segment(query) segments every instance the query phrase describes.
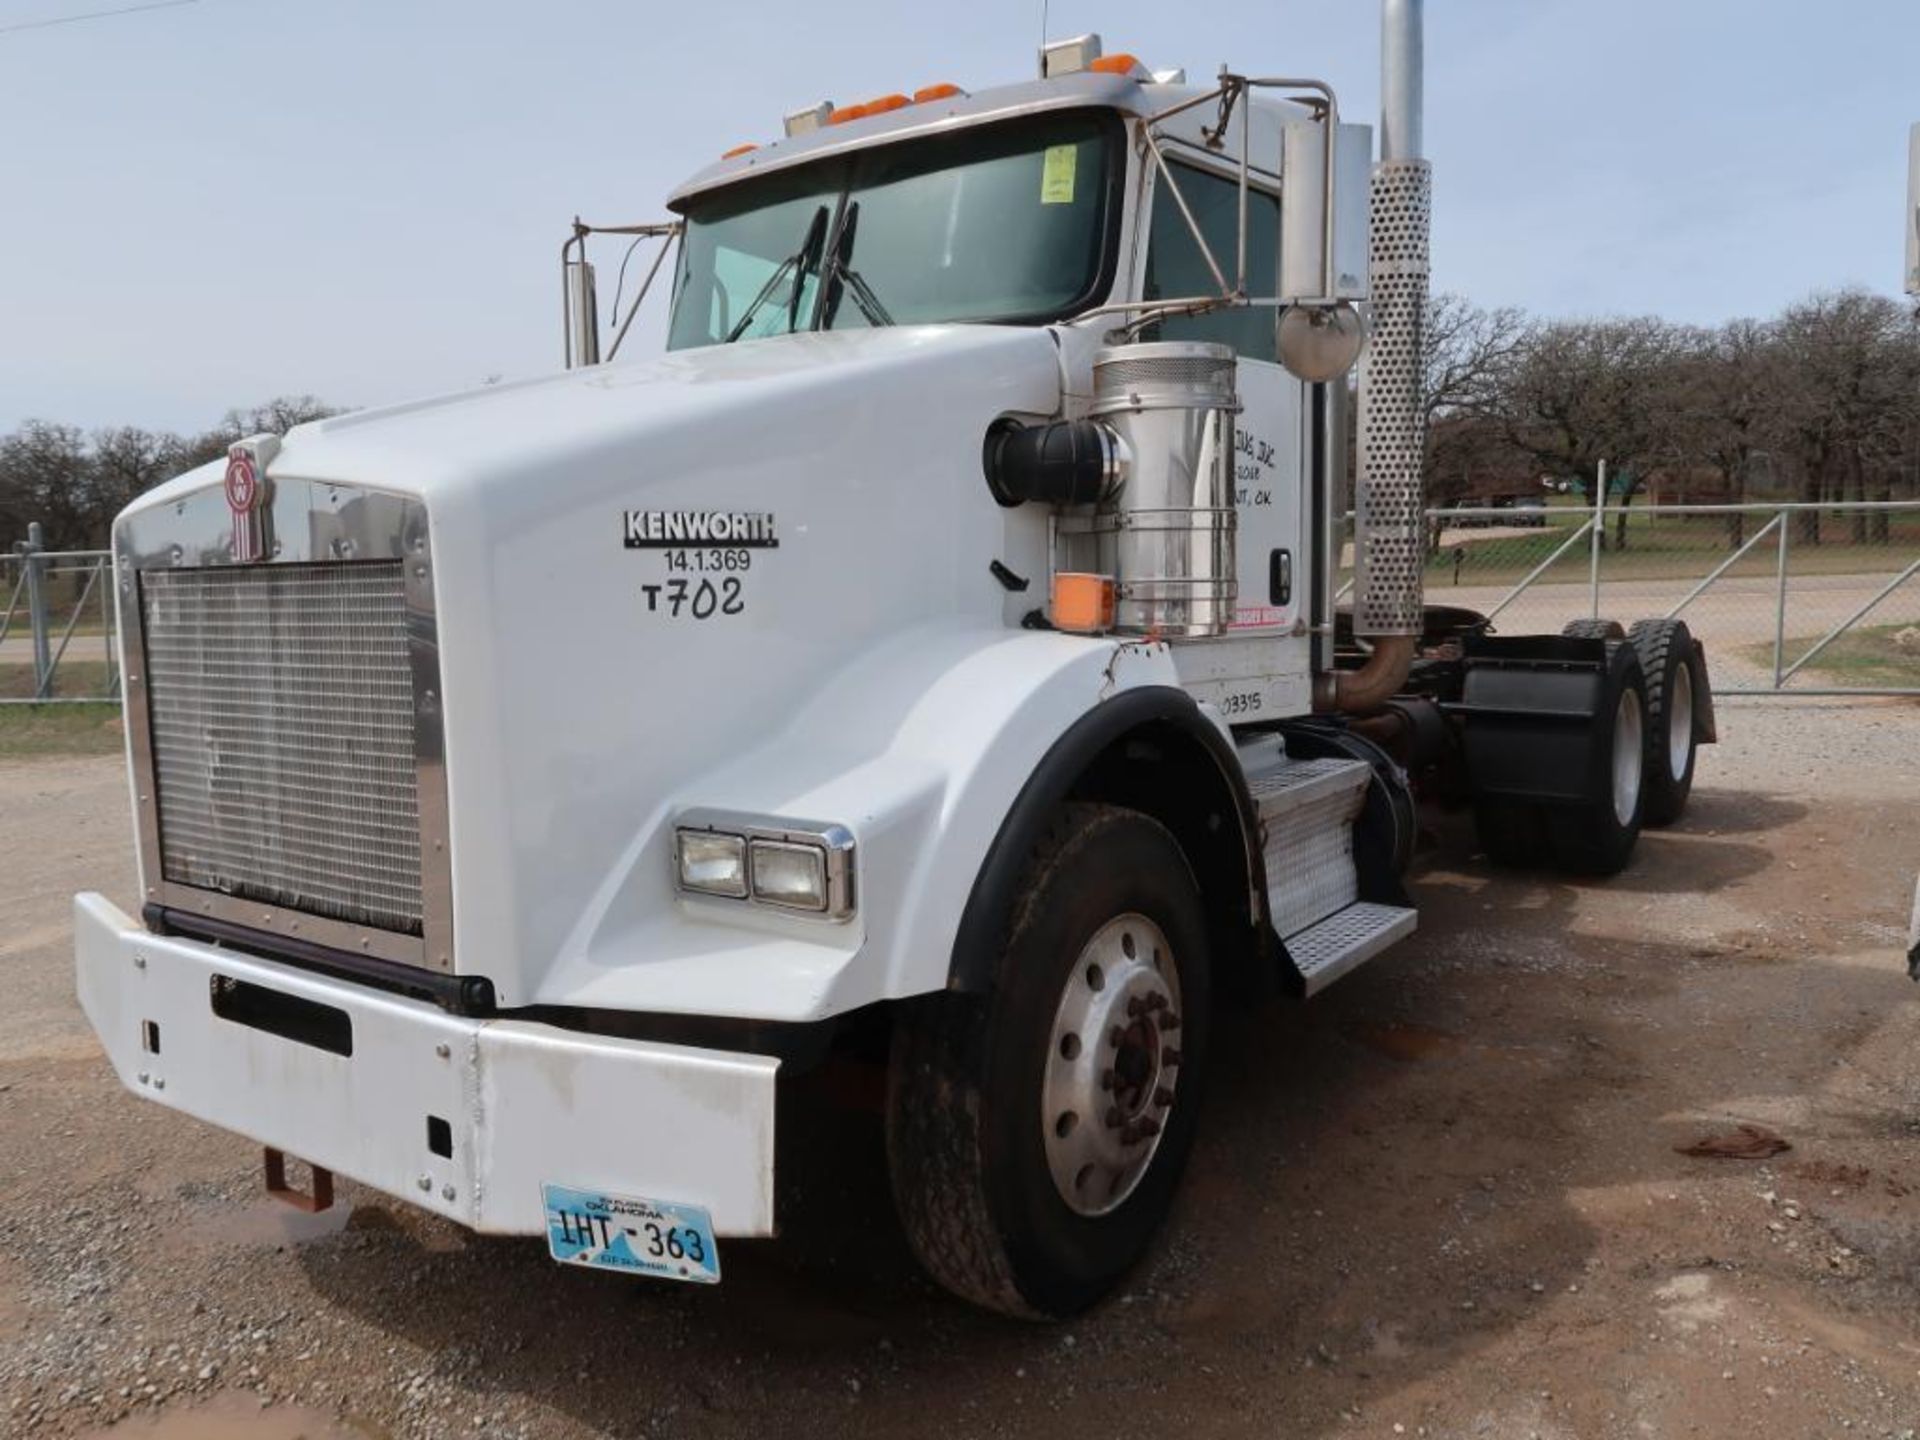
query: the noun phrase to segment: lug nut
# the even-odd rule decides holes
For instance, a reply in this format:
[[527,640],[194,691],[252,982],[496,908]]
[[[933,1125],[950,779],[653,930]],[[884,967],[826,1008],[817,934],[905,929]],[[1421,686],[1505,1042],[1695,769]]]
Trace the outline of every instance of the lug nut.
[[1168,1087],[1157,1087],[1153,1099],[1154,1105],[1159,1108],[1165,1108],[1170,1107],[1174,1099],[1174,1094]]
[[1146,1008],[1151,1011],[1166,1009],[1169,1002],[1164,994],[1156,992],[1147,997]]
[[1170,1031],[1177,1030],[1180,1026],[1179,1017],[1173,1012],[1169,1011],[1157,1021],[1161,1031]]
[[1136,1018],[1150,1009],[1151,1005],[1147,1000],[1139,996],[1135,996],[1128,999],[1126,1010],[1127,1015],[1131,1018]]
[[1116,1128],[1122,1125],[1123,1116],[1120,1108],[1116,1106],[1109,1109],[1105,1117],[1105,1124],[1110,1128]]
[[1168,1046],[1163,1048],[1161,1055],[1162,1066],[1166,1068],[1177,1068],[1182,1062],[1182,1054],[1176,1047]]
[[1116,1025],[1109,1030],[1108,1043],[1112,1048],[1118,1049],[1124,1041],[1126,1032],[1123,1027]]
[[1142,1139],[1158,1136],[1161,1132],[1161,1125],[1155,1118],[1142,1116],[1135,1126],[1137,1136]]
[[1115,1072],[1111,1069],[1106,1069],[1101,1072],[1099,1083],[1102,1090],[1113,1090],[1115,1083]]

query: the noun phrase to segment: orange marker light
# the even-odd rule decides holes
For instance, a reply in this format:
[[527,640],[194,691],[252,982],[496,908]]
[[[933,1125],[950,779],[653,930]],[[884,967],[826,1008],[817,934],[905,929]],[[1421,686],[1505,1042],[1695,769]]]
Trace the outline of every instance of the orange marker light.
[[1092,61],[1088,68],[1094,72],[1101,73],[1127,75],[1140,66],[1140,62],[1131,54],[1122,52],[1101,57]]
[[1115,581],[1111,576],[1080,572],[1059,572],[1052,577],[1051,621],[1058,630],[1079,633],[1100,633],[1111,629],[1115,620],[1116,592]]
[[875,115],[906,107],[911,103],[906,94],[894,93],[877,98],[869,102],[862,108],[867,115]]
[[843,123],[860,118],[869,113],[867,105],[854,105],[834,109],[829,113],[826,123],[832,125]]
[[942,83],[919,88],[913,95],[913,103],[922,104],[957,96],[963,96],[964,92],[958,86],[948,83]]
[[745,143],[731,148],[725,151],[720,158],[725,161],[760,148],[756,143]]

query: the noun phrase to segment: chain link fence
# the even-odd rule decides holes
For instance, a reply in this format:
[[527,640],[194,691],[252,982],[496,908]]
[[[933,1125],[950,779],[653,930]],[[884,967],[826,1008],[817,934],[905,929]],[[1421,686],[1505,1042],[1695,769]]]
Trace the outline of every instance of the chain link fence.
[[[1626,622],[1665,615],[1681,618],[1706,645],[1715,689],[1724,693],[1836,695],[1920,695],[1920,501],[1841,504],[1662,505],[1658,504],[1550,505],[1430,510],[1426,594],[1430,605],[1455,605],[1490,615],[1501,633],[1555,633],[1573,619],[1604,617]],[[1343,553],[1342,595],[1350,584],[1351,546]]]

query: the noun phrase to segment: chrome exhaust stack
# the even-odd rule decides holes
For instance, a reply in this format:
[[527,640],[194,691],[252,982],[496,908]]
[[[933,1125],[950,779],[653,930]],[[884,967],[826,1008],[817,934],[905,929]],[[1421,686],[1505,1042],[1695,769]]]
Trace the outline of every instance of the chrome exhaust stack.
[[1373,653],[1361,669],[1323,675],[1315,708],[1362,713],[1376,707],[1403,686],[1423,627],[1425,547],[1423,473],[1426,439],[1422,363],[1422,334],[1429,279],[1431,171],[1422,154],[1423,68],[1423,0],[1383,0],[1381,152],[1371,178],[1369,244],[1370,335],[1359,373],[1358,479],[1355,500],[1355,634],[1375,640]]

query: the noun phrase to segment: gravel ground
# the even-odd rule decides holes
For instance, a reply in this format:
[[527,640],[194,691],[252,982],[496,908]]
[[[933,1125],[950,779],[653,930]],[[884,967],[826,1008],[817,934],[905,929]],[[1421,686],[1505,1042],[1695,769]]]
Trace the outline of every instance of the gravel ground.
[[[1629,873],[1596,887],[1490,871],[1454,826],[1437,834],[1417,877],[1422,933],[1307,1007],[1281,1003],[1229,1018],[1194,1166],[1166,1238],[1115,1302],[1062,1328],[1006,1324],[953,1304],[916,1275],[887,1205],[873,1075],[842,1071],[788,1098],[781,1118],[785,1237],[726,1249],[727,1283],[711,1291],[562,1272],[535,1242],[483,1240],[351,1184],[333,1215],[306,1220],[261,1199],[255,1147],[122,1093],[71,1000],[66,904],[73,888],[132,889],[122,768],[112,758],[0,764],[0,1380],[0,1433],[160,1440],[487,1436],[1038,1434],[1317,1436],[1913,1435],[1920,1424],[1920,997],[1898,963],[1920,844],[1920,706],[1767,701],[1722,703],[1723,745],[1704,754],[1694,808],[1681,830],[1647,836]],[[1762,1162],[1684,1158],[1675,1147],[1744,1123],[1779,1132],[1793,1148]]]

